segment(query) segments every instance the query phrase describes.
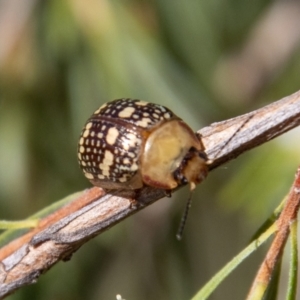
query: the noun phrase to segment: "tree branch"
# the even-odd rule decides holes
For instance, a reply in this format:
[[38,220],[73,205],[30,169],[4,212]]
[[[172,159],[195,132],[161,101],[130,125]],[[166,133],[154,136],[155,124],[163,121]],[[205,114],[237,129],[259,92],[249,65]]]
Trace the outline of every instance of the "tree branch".
[[[60,260],[68,260],[75,251],[88,240],[118,223],[125,218],[165,196],[164,191],[147,187],[143,188],[138,194],[132,192],[120,191],[106,194],[101,188],[93,187],[81,193],[75,200],[41,220],[37,227],[0,249],[0,300],[22,286],[36,282],[37,278]],[[209,168],[211,170],[249,150],[278,136],[300,124],[300,91],[293,94],[260,109],[241,116],[213,124],[200,130],[205,148],[210,161]]]

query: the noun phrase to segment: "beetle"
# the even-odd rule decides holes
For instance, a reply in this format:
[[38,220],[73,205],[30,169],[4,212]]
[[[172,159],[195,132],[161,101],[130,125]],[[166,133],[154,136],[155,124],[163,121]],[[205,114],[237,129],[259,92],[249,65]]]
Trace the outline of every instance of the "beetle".
[[107,189],[125,189],[136,190],[141,188],[145,185],[169,191],[183,184],[189,184],[192,191],[208,174],[207,159],[200,135],[196,133],[180,118],[169,109],[161,105],[134,99],[122,98],[104,104],[92,114],[84,126],[78,144],[78,160],[86,178],[94,185]]

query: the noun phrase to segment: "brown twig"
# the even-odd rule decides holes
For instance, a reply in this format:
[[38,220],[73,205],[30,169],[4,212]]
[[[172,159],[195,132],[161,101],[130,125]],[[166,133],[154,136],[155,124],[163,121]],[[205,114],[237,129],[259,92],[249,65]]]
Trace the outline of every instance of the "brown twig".
[[290,230],[290,226],[292,222],[296,220],[299,209],[300,203],[300,167],[299,167],[296,174],[296,177],[289,194],[284,208],[279,217],[276,223],[278,230],[269,250],[256,276],[249,293],[247,300],[256,299],[257,293],[264,293],[272,277],[275,268],[277,263],[281,257],[284,248],[289,235]]
[[[146,187],[140,192],[137,199],[132,199],[133,193],[117,192],[113,194],[106,193],[100,188],[95,187],[85,191],[76,199],[69,204],[43,219],[41,221],[38,227],[0,249],[0,298],[4,297],[22,286],[36,282],[37,278],[60,260],[66,260],[82,245],[88,240],[148,205],[165,196],[164,191]],[[238,156],[242,153],[274,138],[300,124],[300,90],[294,94],[253,112],[225,121],[213,124],[200,130],[208,156],[211,161],[209,168],[211,170]]]

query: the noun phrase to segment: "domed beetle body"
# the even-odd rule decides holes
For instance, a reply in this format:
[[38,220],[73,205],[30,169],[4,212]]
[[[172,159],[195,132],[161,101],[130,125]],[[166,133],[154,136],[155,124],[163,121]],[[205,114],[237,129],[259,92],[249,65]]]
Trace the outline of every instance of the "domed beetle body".
[[171,190],[182,184],[189,183],[192,191],[206,176],[208,171],[207,164],[207,158],[199,135],[194,133],[191,128],[170,110],[163,106],[134,99],[118,99],[103,105],[89,118],[82,131],[78,146],[78,157],[79,163],[86,177],[93,185],[108,189],[139,189],[146,185],[160,189]]

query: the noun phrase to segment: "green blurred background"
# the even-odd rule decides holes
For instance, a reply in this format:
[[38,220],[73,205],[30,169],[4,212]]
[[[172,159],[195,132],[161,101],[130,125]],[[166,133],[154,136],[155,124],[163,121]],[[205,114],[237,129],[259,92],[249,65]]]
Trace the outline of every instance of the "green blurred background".
[[[299,86],[300,51],[299,47],[300,9],[299,1],[230,0],[148,1],[86,0],[0,0],[0,219],[21,219],[70,194],[90,186],[78,167],[76,154],[77,140],[83,125],[92,112],[105,102],[120,97],[139,98],[167,106],[189,123],[195,130],[214,122],[245,113],[297,91]],[[213,172],[197,189],[183,240],[179,243],[175,237],[188,194],[187,187],[170,198],[161,200],[87,243],[66,263],[61,262],[40,278],[37,284],[23,288],[8,299],[39,299],[47,300],[72,299],[116,299],[117,293],[127,300],[144,299],[190,299],[205,282],[246,245],[253,233],[273,210],[288,191],[299,163],[299,130],[295,130],[244,155]],[[264,248],[249,259],[225,281],[210,299],[244,299],[252,279],[267,248]],[[283,274],[288,272],[284,265]]]

